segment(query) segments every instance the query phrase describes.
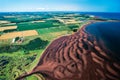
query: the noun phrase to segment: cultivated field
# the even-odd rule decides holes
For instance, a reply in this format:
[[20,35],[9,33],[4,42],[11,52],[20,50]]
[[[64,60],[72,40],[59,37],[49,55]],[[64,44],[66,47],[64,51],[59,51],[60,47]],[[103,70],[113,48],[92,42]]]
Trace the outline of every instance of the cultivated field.
[[29,36],[38,35],[37,31],[35,30],[27,30],[29,31],[25,31],[15,32],[7,33],[0,36],[0,40],[8,39],[12,38],[19,37]]
[[37,21],[32,21],[32,23],[39,22],[46,22],[44,20],[41,20]]
[[11,23],[8,21],[4,21],[0,20],[0,24],[2,24]]
[[17,29],[17,26],[8,26],[6,27],[0,27],[0,31],[9,30],[13,29]]

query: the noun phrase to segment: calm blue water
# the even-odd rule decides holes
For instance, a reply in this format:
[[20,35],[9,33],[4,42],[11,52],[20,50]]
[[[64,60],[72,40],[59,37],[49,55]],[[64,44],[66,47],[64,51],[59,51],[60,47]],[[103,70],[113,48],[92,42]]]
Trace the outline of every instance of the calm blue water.
[[98,40],[102,39],[101,40],[105,43],[105,46],[107,46],[107,48],[111,50],[115,55],[116,56],[117,56],[120,61],[120,22],[97,22],[92,24],[91,24],[86,27],[86,29],[90,34],[94,35],[97,39]]
[[114,19],[120,20],[120,13],[111,13],[99,12],[80,12],[80,14],[84,14],[93,15],[103,18]]

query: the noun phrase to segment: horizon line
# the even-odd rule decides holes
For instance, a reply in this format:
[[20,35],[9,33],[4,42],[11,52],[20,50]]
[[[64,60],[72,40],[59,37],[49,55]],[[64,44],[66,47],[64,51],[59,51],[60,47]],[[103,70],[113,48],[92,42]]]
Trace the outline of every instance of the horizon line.
[[100,13],[120,13],[120,12],[108,12],[96,11],[0,11],[0,13],[20,13],[29,12],[27,13],[36,12],[94,12],[97,13],[95,12]]

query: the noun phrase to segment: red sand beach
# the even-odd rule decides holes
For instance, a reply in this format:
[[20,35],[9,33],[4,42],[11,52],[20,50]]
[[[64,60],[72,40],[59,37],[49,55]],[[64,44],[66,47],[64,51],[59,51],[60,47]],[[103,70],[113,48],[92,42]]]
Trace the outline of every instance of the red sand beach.
[[102,41],[100,42],[98,42],[94,36],[90,34],[89,35],[85,29],[87,25],[91,24],[91,22],[88,23],[82,26],[82,28],[75,33],[69,36],[64,36],[57,39],[52,42],[47,48],[41,57],[39,61],[39,62],[34,69],[26,74],[23,75],[16,79],[17,80],[21,80],[21,79],[31,75],[34,74],[40,73],[41,74],[45,77],[46,80],[119,80],[120,78],[120,63],[117,62],[112,59],[112,57],[108,56],[107,53],[110,53],[105,46]]

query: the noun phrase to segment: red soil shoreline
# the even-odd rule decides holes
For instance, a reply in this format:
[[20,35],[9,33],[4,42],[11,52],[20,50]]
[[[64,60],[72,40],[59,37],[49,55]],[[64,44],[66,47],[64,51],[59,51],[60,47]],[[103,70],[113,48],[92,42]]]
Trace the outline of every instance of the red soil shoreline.
[[31,72],[20,77],[15,80],[19,80],[25,77],[29,76],[33,74],[39,73],[43,75],[44,76],[46,80],[119,80],[120,78],[120,64],[115,61],[109,56],[106,54],[108,53],[106,49],[103,50],[103,49],[98,46],[101,45],[105,45],[103,44],[98,42],[94,36],[90,34],[89,35],[85,29],[89,24],[94,23],[92,22],[88,22],[88,23],[83,25],[77,32],[73,34],[68,36],[64,36],[57,39],[52,42],[47,48],[42,55],[39,62],[36,66]]

